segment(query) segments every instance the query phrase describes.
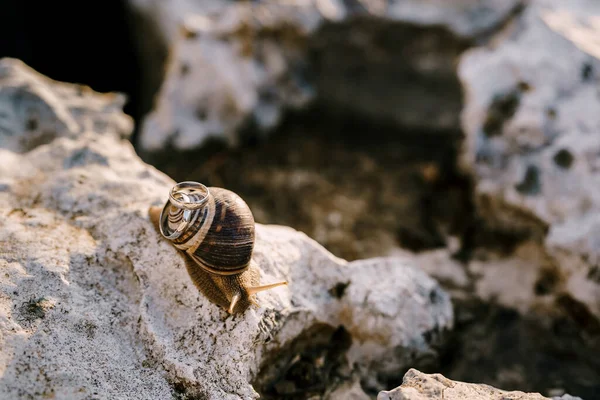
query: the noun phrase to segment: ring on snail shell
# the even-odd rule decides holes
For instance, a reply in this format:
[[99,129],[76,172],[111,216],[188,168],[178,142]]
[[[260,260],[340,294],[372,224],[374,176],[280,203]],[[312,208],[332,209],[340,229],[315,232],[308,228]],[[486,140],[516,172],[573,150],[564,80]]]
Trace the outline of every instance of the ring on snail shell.
[[[177,183],[170,191],[169,196],[170,201],[178,208],[191,211],[202,208],[208,200],[209,196],[209,189],[204,185],[200,183],[191,181]],[[186,196],[185,189],[191,194],[195,192],[203,192],[203,197],[199,200],[191,202],[189,196]],[[183,197],[183,200],[176,198],[176,195]]]
[[[196,220],[200,209],[204,207],[208,200],[210,193],[208,188],[204,185],[200,183],[189,181],[177,183],[170,191],[169,194],[169,201],[167,201],[161,213],[159,226],[161,234],[167,239],[172,240],[179,238],[187,229],[189,225],[193,224]],[[171,205],[178,209],[183,211],[181,217],[180,222],[176,229],[168,233],[169,214],[168,210]],[[201,193],[202,197],[198,198],[197,193]]]

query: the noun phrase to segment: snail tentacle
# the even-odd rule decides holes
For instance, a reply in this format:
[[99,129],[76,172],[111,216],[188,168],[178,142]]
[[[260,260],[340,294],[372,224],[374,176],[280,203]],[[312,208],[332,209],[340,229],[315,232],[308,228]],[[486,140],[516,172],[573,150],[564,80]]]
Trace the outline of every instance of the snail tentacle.
[[232,297],[231,301],[228,311],[231,314],[233,314],[233,310],[234,310],[236,305],[240,299],[241,297],[239,293],[237,293]]
[[283,282],[278,282],[276,283],[258,286],[246,288],[247,293],[251,296],[251,295],[277,287],[286,285],[289,283],[286,281],[281,281]]

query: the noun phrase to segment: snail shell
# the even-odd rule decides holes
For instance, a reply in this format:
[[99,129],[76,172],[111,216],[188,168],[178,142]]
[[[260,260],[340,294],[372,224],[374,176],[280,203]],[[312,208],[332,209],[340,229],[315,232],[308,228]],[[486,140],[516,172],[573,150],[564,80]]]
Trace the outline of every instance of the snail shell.
[[242,312],[256,302],[250,297],[259,292],[288,283],[284,282],[260,286],[260,271],[252,259],[255,240],[255,223],[251,210],[241,197],[231,191],[222,188],[208,187],[196,182],[181,182],[174,186],[169,193],[169,199],[161,210],[157,207],[151,207],[149,211],[150,217],[156,229],[184,255],[186,267],[195,285],[209,300],[227,309],[229,313]]

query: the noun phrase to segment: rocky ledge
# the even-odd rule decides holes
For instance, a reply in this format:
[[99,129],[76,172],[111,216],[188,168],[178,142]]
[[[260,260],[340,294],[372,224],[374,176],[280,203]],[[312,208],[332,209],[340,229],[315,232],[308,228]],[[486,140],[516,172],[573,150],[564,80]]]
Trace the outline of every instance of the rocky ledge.
[[[49,397],[64,399],[158,399],[193,396],[214,399],[247,399],[303,393],[328,398],[363,398],[382,389],[420,359],[434,357],[445,333],[453,327],[453,311],[448,294],[416,265],[393,258],[378,258],[348,262],[335,257],[306,235],[287,227],[257,225],[257,241],[254,255],[265,283],[286,278],[290,285],[258,294],[259,306],[232,317],[200,295],[192,283],[178,253],[155,232],[147,215],[149,206],[163,203],[174,181],[140,160],[120,129],[129,120],[120,112],[120,98],[94,93],[83,87],[50,81],[13,58],[0,61],[0,99],[2,106],[0,141],[0,269],[0,398],[22,399]],[[45,140],[33,145],[38,127],[44,127]]]
[[[526,393],[519,391],[506,391],[497,389],[487,385],[479,384],[475,384],[453,381],[439,374],[426,374],[414,369],[410,369],[404,376],[403,384],[399,387],[390,391],[383,391],[379,393],[377,400],[415,400],[442,399],[451,400],[455,399],[484,400],[544,400],[550,398],[542,396],[538,393]],[[552,400],[581,400],[581,398],[568,395],[552,397]]]

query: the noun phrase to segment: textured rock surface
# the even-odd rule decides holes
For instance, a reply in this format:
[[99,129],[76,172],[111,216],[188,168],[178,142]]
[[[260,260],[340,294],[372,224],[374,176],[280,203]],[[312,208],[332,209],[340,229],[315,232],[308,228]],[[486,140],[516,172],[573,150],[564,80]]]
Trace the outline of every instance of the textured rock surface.
[[583,51],[589,53],[600,60],[600,14],[576,14],[564,9],[558,9],[556,10],[550,10],[543,13],[542,17],[548,26],[574,43]]
[[64,84],[56,88],[50,79],[38,75],[20,61],[15,59],[5,59],[0,66],[0,147],[17,152],[27,151],[39,145],[50,142],[57,137],[73,137],[86,130],[93,130],[100,134],[111,132],[124,136],[129,136],[133,126],[131,118],[121,113],[114,113],[121,110],[125,102],[125,96],[118,94],[101,95],[84,86]]
[[[460,52],[476,39],[485,36],[511,14],[520,1],[489,0],[475,3],[462,1],[359,1],[347,6],[340,1],[312,1],[238,3],[221,6],[216,2],[194,7],[186,2],[169,2],[153,8],[148,1],[132,1],[133,5],[145,9],[166,30],[172,49],[165,79],[152,112],[145,120],[141,132],[141,147],[147,151],[156,151],[172,146],[179,150],[199,147],[209,136],[224,137],[231,143],[238,143],[240,130],[250,125],[267,132],[279,123],[284,110],[305,106],[316,98],[333,107],[413,128],[436,129],[458,129],[461,103],[460,87],[455,74],[455,61]],[[158,17],[164,8],[177,17]],[[173,33],[173,25],[181,22],[182,28]]]
[[[550,398],[542,396],[538,393],[526,393],[518,391],[504,391],[487,385],[459,382],[450,380],[439,374],[426,374],[414,369],[410,369],[404,376],[403,384],[397,388],[390,391],[383,391],[379,393],[377,400],[411,400],[444,399],[451,400],[455,399],[486,400],[545,400]],[[552,400],[582,400],[579,398],[568,395],[564,395],[559,397],[553,397]]]
[[[286,394],[296,390],[296,384],[321,385],[331,398],[365,397],[360,385],[375,391],[383,381],[396,375],[419,357],[435,355],[435,347],[452,324],[452,309],[447,294],[420,269],[391,257],[350,262],[334,257],[306,235],[287,227],[258,225],[255,258],[262,269],[264,283],[286,278],[290,286],[259,294],[260,307],[232,318],[202,297],[194,288],[176,251],[153,230],[146,214],[149,205],[162,203],[173,181],[138,159],[131,145],[112,130],[100,135],[92,129],[96,114],[85,109],[86,102],[80,102],[80,123],[89,129],[65,134],[44,145],[0,149],[0,264],[4,272],[0,278],[0,330],[1,334],[0,397],[22,399],[46,396],[69,399],[98,398],[164,398],[183,392],[218,399],[257,398],[257,392]],[[2,82],[9,87],[22,79],[30,89],[43,85],[47,94],[66,93],[66,100],[47,103],[41,98],[32,104],[50,110],[39,118],[41,126],[52,126],[69,117],[56,114],[77,97],[77,91],[67,92],[64,84],[49,82],[16,62],[4,59],[0,64],[0,70],[8,70],[13,78]],[[315,381],[295,382],[295,370],[313,368]],[[103,116],[109,125],[122,121],[122,113],[115,109]],[[91,109],[102,97],[90,94]]]
[[141,115],[146,114],[154,107],[154,97],[162,85],[165,74],[165,66],[169,56],[169,52],[180,32],[181,17],[193,13],[215,12],[227,6],[228,2],[223,0],[130,0],[125,2],[128,9],[129,26],[133,33],[135,51],[141,65],[140,72],[137,80],[140,84],[138,98]]
[[552,265],[549,277],[551,291],[565,293],[576,303],[582,305],[582,312],[600,317],[600,281],[597,266],[600,254],[600,221],[597,216],[600,209],[600,136],[600,106],[598,88],[600,61],[580,49],[572,42],[554,32],[544,20],[549,15],[564,13],[581,17],[600,14],[600,2],[581,0],[566,3],[553,0],[538,0],[531,3],[522,15],[494,41],[494,45],[469,51],[461,60],[459,72],[466,89],[466,104],[462,117],[467,139],[464,161],[465,168],[473,170],[478,209],[488,224],[499,230],[519,236],[531,236],[541,244]]
[[227,6],[228,2],[221,0],[205,0],[200,2],[193,0],[128,0],[130,7],[135,11],[145,14],[146,17],[151,19],[152,23],[156,24],[156,29],[163,35],[165,40],[170,43],[175,42],[178,35],[182,17],[189,14],[212,12],[217,11]]

